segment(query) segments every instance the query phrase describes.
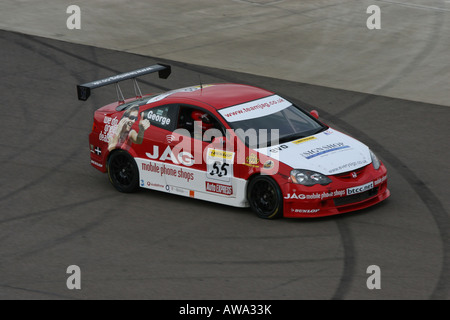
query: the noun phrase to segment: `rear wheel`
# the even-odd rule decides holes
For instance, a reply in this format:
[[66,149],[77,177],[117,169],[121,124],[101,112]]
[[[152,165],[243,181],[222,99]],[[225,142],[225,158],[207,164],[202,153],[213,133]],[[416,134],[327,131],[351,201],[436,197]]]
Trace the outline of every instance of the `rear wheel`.
[[108,174],[110,181],[113,185],[118,191],[126,193],[130,193],[136,191],[139,187],[139,172],[136,163],[134,159],[130,154],[123,150],[118,150],[113,152],[110,156],[108,160]]
[[278,185],[273,179],[267,176],[258,176],[249,182],[247,198],[253,211],[261,218],[268,219],[272,219],[281,218],[283,215],[283,201],[282,194]]

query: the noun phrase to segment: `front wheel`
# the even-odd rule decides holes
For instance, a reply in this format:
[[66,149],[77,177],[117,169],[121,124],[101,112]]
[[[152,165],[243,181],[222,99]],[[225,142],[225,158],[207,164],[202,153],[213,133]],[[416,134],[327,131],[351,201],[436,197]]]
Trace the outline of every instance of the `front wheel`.
[[130,193],[136,191],[139,187],[139,172],[136,163],[134,159],[130,154],[123,150],[113,151],[108,160],[108,174],[110,181],[113,185],[118,191],[126,193]]
[[282,194],[278,185],[273,179],[267,176],[259,176],[250,181],[248,188],[248,192],[247,197],[251,207],[258,217],[266,219],[272,219],[281,218],[283,215],[283,201]]

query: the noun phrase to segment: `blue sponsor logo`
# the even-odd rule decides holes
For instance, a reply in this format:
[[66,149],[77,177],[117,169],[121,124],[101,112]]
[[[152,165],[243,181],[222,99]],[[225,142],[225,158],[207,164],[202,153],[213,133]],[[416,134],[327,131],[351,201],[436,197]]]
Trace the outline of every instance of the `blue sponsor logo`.
[[326,154],[327,153],[348,148],[350,148],[350,146],[346,145],[343,144],[345,143],[334,143],[332,144],[331,144],[320,147],[301,153],[301,155],[307,159],[309,159]]

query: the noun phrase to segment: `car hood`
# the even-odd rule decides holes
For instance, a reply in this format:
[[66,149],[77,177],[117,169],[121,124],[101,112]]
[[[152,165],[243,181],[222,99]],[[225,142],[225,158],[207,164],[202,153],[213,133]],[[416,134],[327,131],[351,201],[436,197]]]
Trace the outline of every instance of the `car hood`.
[[347,135],[333,129],[329,129],[318,134],[265,148],[255,149],[260,153],[267,155],[295,169],[303,169],[315,171],[327,175],[333,175],[357,169],[367,165],[372,162],[368,146]]

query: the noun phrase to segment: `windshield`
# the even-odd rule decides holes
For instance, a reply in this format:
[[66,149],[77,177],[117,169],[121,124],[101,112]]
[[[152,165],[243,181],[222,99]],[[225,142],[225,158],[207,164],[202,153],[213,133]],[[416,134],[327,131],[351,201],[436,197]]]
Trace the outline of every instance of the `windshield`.
[[297,107],[283,99],[283,103],[272,109],[271,112],[254,112],[251,117],[240,118],[235,121],[228,121],[231,127],[242,141],[251,148],[259,148],[278,144],[309,136],[318,133],[328,128],[316,121]]

